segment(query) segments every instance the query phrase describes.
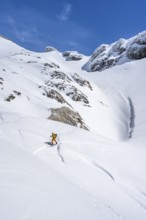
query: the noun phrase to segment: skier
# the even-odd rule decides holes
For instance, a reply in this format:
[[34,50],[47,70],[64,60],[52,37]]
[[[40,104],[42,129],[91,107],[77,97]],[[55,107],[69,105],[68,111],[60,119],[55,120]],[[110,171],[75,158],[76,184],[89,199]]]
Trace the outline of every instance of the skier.
[[57,144],[56,137],[57,139],[57,134],[56,134],[52,132],[52,135],[49,137],[53,138],[51,139],[51,143],[52,145]]

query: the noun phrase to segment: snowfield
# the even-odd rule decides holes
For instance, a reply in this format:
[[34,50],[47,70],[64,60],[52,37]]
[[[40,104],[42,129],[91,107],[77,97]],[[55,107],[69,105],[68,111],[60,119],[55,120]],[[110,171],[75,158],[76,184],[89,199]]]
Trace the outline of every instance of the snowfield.
[[[146,214],[146,122],[146,59],[139,60],[123,64],[101,72],[87,72],[82,70],[82,66],[88,61],[89,57],[83,56],[81,60],[75,61],[65,59],[60,52],[56,51],[41,53],[35,53],[24,49],[10,41],[0,37],[0,219],[5,220],[95,220],[146,220]],[[81,129],[78,123],[76,127],[61,122],[48,119],[51,114],[51,109],[60,108],[64,106],[68,107],[80,114],[88,130]],[[47,95],[51,89],[59,93],[65,102],[61,103]],[[58,136],[58,144],[53,147],[49,145],[51,132],[56,132]],[[56,70],[58,75],[53,75]]]

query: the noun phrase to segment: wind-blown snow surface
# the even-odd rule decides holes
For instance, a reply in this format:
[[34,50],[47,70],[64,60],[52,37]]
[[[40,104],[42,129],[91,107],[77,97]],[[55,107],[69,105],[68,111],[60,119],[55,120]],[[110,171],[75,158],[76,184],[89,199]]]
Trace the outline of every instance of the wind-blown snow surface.
[[[59,52],[55,51],[48,53],[35,53],[28,51],[0,37],[0,46],[1,50],[0,55],[0,114],[0,219],[7,220],[44,220],[49,219],[54,220],[58,219],[67,220],[87,220],[115,220],[119,219],[128,220],[146,220],[146,162],[145,158],[146,148],[146,139],[145,135],[146,127],[146,106],[145,101],[146,97],[146,76],[145,72],[146,66],[146,59],[125,64],[100,73],[87,73],[81,70],[81,68],[88,58],[84,56],[81,61],[66,61]],[[92,107],[85,106],[81,103],[73,101],[62,92],[61,93],[74,110],[78,111],[88,126],[91,131],[86,131],[75,127],[58,122],[52,121],[47,119],[49,115],[49,108],[62,106],[63,105],[42,95],[38,87],[43,84],[50,76],[51,71],[46,74],[42,73],[42,64],[46,62],[55,63],[60,66],[61,71],[65,72],[69,77],[75,72],[81,77],[89,80],[93,90],[86,88],[82,88],[74,82],[72,84],[84,92],[89,100],[89,105]],[[59,134],[58,146],[50,147],[48,144],[50,135],[53,130]],[[9,102],[6,100],[10,94],[16,97]]]

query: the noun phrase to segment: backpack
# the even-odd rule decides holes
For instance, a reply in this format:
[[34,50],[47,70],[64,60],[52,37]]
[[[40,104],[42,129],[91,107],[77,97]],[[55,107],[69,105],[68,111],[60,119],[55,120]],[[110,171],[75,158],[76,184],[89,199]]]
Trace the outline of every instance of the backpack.
[[52,137],[55,138],[57,137],[57,134],[53,133],[52,132]]

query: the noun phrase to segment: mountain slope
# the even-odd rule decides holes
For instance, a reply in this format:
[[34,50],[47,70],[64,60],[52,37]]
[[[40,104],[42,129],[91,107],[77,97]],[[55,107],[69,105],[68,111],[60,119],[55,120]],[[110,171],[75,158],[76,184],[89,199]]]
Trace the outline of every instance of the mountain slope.
[[[146,88],[145,89],[146,79],[145,69],[146,67],[146,59],[142,59],[142,60],[130,62],[123,65],[117,66],[108,70],[105,70],[102,74],[92,73],[90,75],[90,80],[92,79],[101,89],[105,94],[110,96],[114,99],[116,95],[116,93],[123,95],[128,98],[129,102],[130,110],[131,117],[130,115],[131,121],[130,126],[132,129],[133,134],[132,135],[132,139],[129,141],[135,141],[144,146],[145,140],[144,134],[146,128],[145,124],[146,116],[145,112],[146,110],[145,100]],[[87,72],[85,75],[88,76]]]
[[[88,61],[89,57],[84,56],[79,60],[71,60],[56,50],[51,52],[39,53],[28,51],[5,39],[0,38],[0,47],[3,48],[0,53],[0,165],[0,218],[4,220],[44,220],[87,219],[115,220],[119,219],[128,220],[146,219],[146,187],[145,167],[146,139],[145,135],[146,127],[145,123],[146,117],[145,90],[146,76],[145,72],[146,66],[146,59],[126,63],[101,72],[87,72],[82,70],[82,66]],[[52,130],[58,134],[58,145],[53,147],[48,144]]]
[[[83,57],[80,61],[67,61],[61,53],[57,51],[51,51],[53,52],[39,54],[27,51],[11,43],[11,47],[14,46],[13,50],[13,54],[8,50],[7,54],[1,58],[1,98],[4,102],[3,104],[12,111],[16,111],[23,114],[39,116],[43,114],[45,118],[50,118],[54,120],[58,120],[90,130],[113,139],[124,140],[128,138],[129,134],[129,107],[128,100],[125,96],[124,99],[116,92],[116,98],[119,103],[118,107],[115,101],[113,101],[113,97],[107,97],[100,88],[86,80],[82,74],[81,67],[88,57]],[[64,106],[66,111],[70,111],[70,118],[61,118],[64,110]],[[96,125],[95,121],[99,122]],[[31,93],[27,94],[29,90]],[[120,110],[122,105],[122,111]],[[76,67],[74,67],[76,63]]]

